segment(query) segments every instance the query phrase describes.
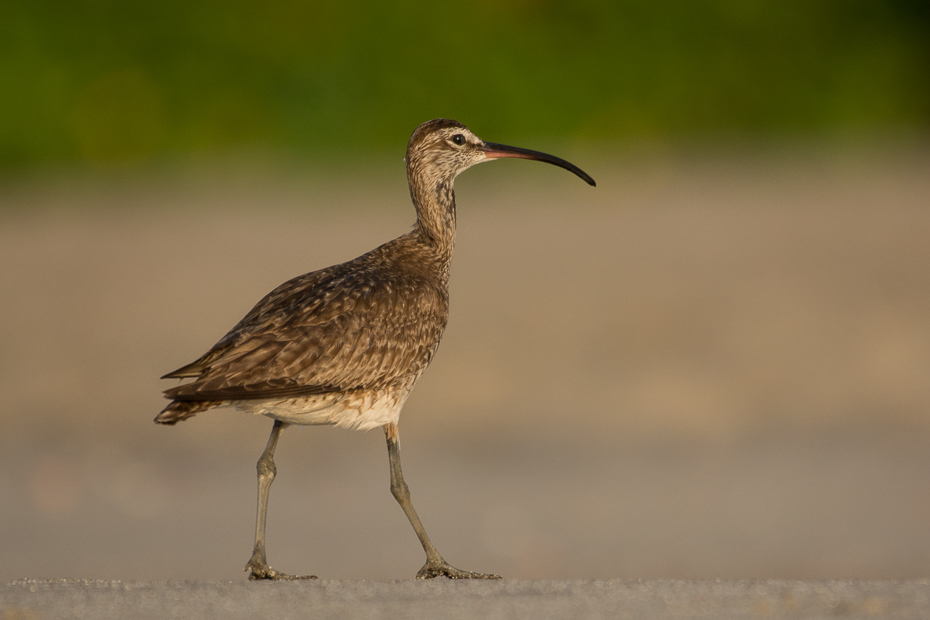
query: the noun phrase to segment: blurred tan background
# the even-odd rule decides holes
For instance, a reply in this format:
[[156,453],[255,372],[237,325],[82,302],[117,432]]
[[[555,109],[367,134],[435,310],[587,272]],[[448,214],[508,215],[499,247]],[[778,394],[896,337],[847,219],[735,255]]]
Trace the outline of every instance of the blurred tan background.
[[[435,543],[452,564],[516,578],[675,577],[902,578],[930,574],[930,149],[919,141],[559,152],[597,178],[596,190],[558,169],[513,160],[477,167],[458,179],[459,235],[453,270],[451,320],[438,356],[409,401],[401,422],[406,474],[416,504]],[[413,219],[399,153],[381,166],[338,167],[229,161],[214,167],[23,176],[0,186],[0,392],[0,578],[238,579],[250,552],[254,525],[255,464],[272,422],[229,410],[212,411],[169,429],[151,423],[163,403],[158,376],[200,355],[270,289],[293,275],[348,259],[408,229]],[[416,538],[389,492],[382,433],[309,428],[287,430],[279,447],[269,520],[269,560],[279,570],[348,579],[411,578],[423,561]]]

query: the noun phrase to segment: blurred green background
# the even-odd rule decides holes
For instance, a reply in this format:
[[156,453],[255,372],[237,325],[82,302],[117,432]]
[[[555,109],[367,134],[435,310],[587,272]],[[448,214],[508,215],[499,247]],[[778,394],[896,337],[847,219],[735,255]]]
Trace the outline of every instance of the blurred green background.
[[0,168],[170,159],[258,149],[309,154],[335,149],[348,153],[398,146],[420,121],[439,116],[457,117],[483,135],[514,142],[534,138],[607,144],[630,140],[703,139],[709,135],[808,134],[925,130],[930,122],[930,5],[921,0],[727,0],[605,1],[476,0],[442,3],[416,1],[343,3],[285,0],[269,2],[162,0],[5,0],[0,6]]

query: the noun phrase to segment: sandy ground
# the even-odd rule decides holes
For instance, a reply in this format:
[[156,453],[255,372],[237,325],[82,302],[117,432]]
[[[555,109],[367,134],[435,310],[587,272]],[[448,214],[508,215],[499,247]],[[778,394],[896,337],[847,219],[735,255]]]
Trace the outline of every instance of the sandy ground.
[[82,618],[113,619],[221,618],[225,620],[266,617],[284,620],[295,618],[403,618],[413,620],[430,618],[547,619],[664,619],[709,618],[717,620],[756,619],[888,618],[923,619],[930,604],[930,583],[926,580],[900,582],[702,581],[663,580],[659,581],[543,581],[461,582],[437,581],[267,583],[205,583],[201,582],[133,583],[94,581],[53,581],[24,580],[0,586],[0,610],[4,617],[17,620]]
[[[595,190],[560,170],[521,162],[501,162],[470,171],[458,181],[459,229],[449,329],[435,361],[407,404],[401,426],[407,480],[427,529],[447,559],[463,568],[500,573],[515,579],[669,578],[906,579],[930,576],[930,156],[930,149],[904,145],[845,152],[827,149],[752,153],[571,157],[599,181]],[[0,538],[0,583],[19,578],[242,580],[254,526],[254,467],[271,422],[229,411],[210,412],[171,429],[150,422],[162,405],[160,375],[198,357],[272,287],[294,275],[350,258],[406,230],[413,220],[401,169],[315,172],[243,167],[225,171],[7,179],[0,184]],[[269,520],[269,559],[275,568],[333,579],[407,579],[423,564],[416,538],[390,494],[383,436],[326,429],[290,429],[282,437]]]

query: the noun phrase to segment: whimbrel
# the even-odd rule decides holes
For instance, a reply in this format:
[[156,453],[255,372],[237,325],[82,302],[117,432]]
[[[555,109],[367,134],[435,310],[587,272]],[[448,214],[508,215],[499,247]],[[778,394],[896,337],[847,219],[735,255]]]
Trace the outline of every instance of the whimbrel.
[[594,187],[595,181],[572,163],[544,153],[482,141],[458,121],[439,119],[420,124],[409,140],[405,159],[410,193],[418,216],[413,230],[353,260],[293,278],[271,292],[201,358],[162,377],[194,380],[164,391],[171,403],[154,419],[158,423],[171,425],[211,408],[229,406],[274,419],[269,442],[257,463],[258,481],[257,525],[253,553],[245,567],[251,579],[314,579],[283,574],[268,566],[265,550],[265,530],[269,491],[276,472],[273,456],[282,431],[290,425],[329,425],[362,430],[384,427],[390,466],[390,488],[414,529],[428,558],[416,578],[499,578],[493,575],[461,570],[448,565],[430,541],[414,509],[401,469],[398,422],[403,403],[435,354],[448,319],[448,279],[455,237],[456,216],[453,183],[457,175],[477,163],[499,158],[526,158],[566,168]]

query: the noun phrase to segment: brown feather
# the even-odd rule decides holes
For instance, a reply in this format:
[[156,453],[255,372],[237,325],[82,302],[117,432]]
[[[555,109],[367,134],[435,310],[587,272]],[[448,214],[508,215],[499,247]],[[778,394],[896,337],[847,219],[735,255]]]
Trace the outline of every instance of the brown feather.
[[176,401],[223,401],[260,399],[390,387],[408,389],[427,366],[441,339],[448,310],[448,290],[425,276],[440,269],[441,257],[434,251],[419,244],[416,233],[409,233],[352,261],[294,278],[269,293],[225,336],[201,358],[165,377],[196,377],[195,381],[165,390],[166,397]]

